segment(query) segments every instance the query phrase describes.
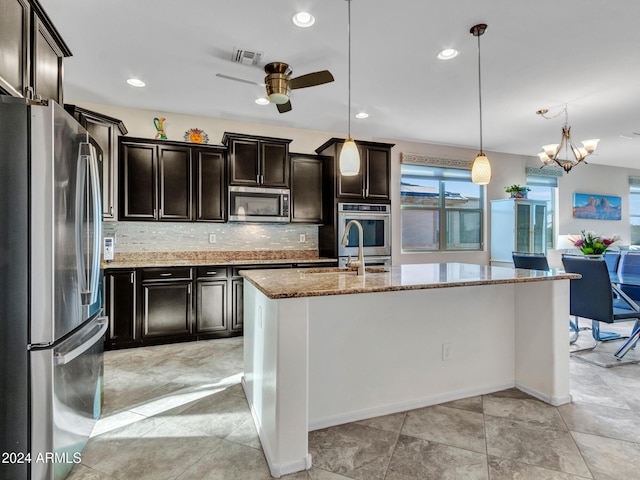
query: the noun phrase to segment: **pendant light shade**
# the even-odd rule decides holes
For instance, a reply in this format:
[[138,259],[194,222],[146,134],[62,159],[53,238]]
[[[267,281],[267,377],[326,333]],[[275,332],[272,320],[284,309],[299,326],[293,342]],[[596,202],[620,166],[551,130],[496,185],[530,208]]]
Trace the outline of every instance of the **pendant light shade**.
[[341,176],[354,176],[358,174],[360,170],[360,157],[359,152],[355,143],[351,137],[351,54],[351,0],[346,0],[348,5],[348,136],[341,150],[339,157],[339,167]]
[[350,136],[345,142],[342,147],[339,158],[339,165],[341,176],[354,176],[358,174],[360,169],[360,158],[358,149],[355,143]]
[[470,33],[478,38],[478,82],[479,102],[480,148],[480,152],[479,153],[473,162],[471,175],[473,184],[484,185],[489,183],[491,179],[491,167],[488,159],[483,152],[482,118],[481,71],[480,37],[486,31],[487,25],[485,24],[479,24],[471,28]]
[[484,185],[489,183],[491,179],[491,167],[488,159],[484,153],[479,153],[473,162],[472,167],[471,176],[473,184]]

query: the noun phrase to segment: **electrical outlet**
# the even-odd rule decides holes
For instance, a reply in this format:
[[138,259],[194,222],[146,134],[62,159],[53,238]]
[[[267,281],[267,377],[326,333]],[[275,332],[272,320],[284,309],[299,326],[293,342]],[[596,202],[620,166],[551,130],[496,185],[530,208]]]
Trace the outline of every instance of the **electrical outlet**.
[[447,361],[451,359],[452,353],[452,347],[450,343],[443,343],[442,346],[442,359],[443,361]]
[[217,238],[216,234],[212,233],[210,234],[209,235],[209,243],[211,244],[215,244],[217,242]]
[[306,242],[306,234],[300,234],[299,237],[299,242],[302,243]]

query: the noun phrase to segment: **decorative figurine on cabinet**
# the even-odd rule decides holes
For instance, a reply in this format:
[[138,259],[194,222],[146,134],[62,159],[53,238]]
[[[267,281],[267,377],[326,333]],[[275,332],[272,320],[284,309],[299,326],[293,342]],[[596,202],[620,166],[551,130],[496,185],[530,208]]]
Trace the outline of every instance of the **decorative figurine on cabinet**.
[[163,125],[166,120],[167,119],[163,117],[159,118],[155,117],[153,121],[157,132],[155,139],[162,139],[166,141],[167,137],[164,131],[164,125]]

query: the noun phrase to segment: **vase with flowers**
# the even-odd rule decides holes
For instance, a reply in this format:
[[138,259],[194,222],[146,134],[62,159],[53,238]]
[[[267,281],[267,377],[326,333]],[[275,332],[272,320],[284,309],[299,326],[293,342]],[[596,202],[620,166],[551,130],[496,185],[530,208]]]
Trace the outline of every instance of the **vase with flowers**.
[[527,192],[530,191],[530,188],[516,184],[504,188],[505,192],[510,194],[510,198],[527,198]]
[[569,236],[575,247],[579,249],[585,256],[599,256],[605,253],[610,246],[618,240],[618,237],[614,235],[610,237],[605,237],[590,231],[585,231],[583,230],[580,236]]

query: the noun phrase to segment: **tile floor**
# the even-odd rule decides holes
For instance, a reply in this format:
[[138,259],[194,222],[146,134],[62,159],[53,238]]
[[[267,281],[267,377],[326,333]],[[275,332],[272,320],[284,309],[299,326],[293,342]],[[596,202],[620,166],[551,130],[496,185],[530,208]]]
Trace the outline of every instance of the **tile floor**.
[[[514,389],[310,432],[309,441],[314,466],[310,471],[284,476],[285,480],[399,480],[422,479],[558,480],[597,479],[625,480],[640,479],[640,364],[604,368],[571,359],[571,391],[574,402],[556,409]],[[242,367],[242,338],[225,339],[106,352],[105,357],[104,413],[69,480],[174,480],[264,480],[271,479],[240,383]],[[589,332],[583,332],[580,339],[590,339]]]

